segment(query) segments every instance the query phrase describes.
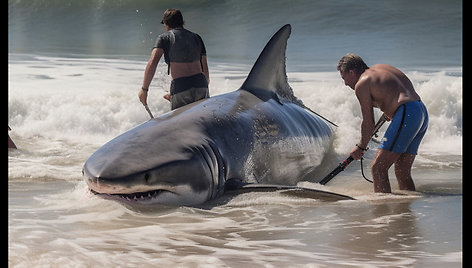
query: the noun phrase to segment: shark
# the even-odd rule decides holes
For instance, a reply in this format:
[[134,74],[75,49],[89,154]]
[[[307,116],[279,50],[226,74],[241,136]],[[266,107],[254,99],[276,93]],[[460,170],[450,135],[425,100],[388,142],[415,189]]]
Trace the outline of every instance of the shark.
[[234,91],[214,96],[176,109],[141,124],[112,139],[101,147],[88,158],[83,167],[83,176],[91,192],[106,198],[143,205],[159,204],[193,206],[218,198],[228,191],[236,189],[248,189],[248,185],[255,185],[257,189],[267,189],[266,185],[278,189],[293,188],[299,181],[309,178],[313,181],[313,172],[322,162],[332,143],[333,137],[333,129],[324,119],[306,107],[295,95],[287,80],[285,55],[288,39],[291,33],[291,27],[288,23],[282,27],[273,35],[260,54],[241,87]]

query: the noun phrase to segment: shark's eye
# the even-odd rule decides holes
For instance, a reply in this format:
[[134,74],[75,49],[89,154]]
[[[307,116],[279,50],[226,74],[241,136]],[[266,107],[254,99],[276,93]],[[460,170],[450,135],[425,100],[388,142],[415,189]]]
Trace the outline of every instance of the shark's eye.
[[148,181],[150,177],[149,173],[145,173],[144,176],[145,181],[148,182]]

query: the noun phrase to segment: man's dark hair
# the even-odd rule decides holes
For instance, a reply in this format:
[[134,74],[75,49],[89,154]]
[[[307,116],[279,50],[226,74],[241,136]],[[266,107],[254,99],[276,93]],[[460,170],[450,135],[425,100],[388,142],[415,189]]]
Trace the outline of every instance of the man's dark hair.
[[337,68],[337,70],[343,73],[350,70],[354,70],[358,75],[362,74],[365,70],[369,68],[360,56],[353,54],[349,53],[342,57],[338,63]]
[[175,8],[170,8],[172,9],[167,9],[164,13],[163,19],[162,19],[161,23],[166,25],[173,29],[183,27],[184,23],[183,17],[181,11]]

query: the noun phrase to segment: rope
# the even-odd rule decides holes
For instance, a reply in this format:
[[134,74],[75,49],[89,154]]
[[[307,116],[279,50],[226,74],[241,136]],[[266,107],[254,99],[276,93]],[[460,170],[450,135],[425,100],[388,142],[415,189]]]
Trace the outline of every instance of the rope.
[[371,183],[373,183],[373,181],[368,179],[364,174],[363,167],[363,159],[365,158],[361,158],[361,171],[363,178],[367,181]]

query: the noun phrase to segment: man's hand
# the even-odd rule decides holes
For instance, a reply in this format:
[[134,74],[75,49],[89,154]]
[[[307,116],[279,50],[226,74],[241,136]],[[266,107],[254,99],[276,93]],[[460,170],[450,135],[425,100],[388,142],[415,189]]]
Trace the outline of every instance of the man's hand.
[[139,99],[143,105],[147,105],[147,98],[148,92],[142,89],[141,89],[138,95]]
[[358,160],[362,158],[364,154],[365,151],[360,148],[356,145],[352,151],[351,151],[350,155],[354,160]]
[[170,101],[170,94],[168,94],[170,93],[166,94],[162,97],[165,99],[169,101]]

